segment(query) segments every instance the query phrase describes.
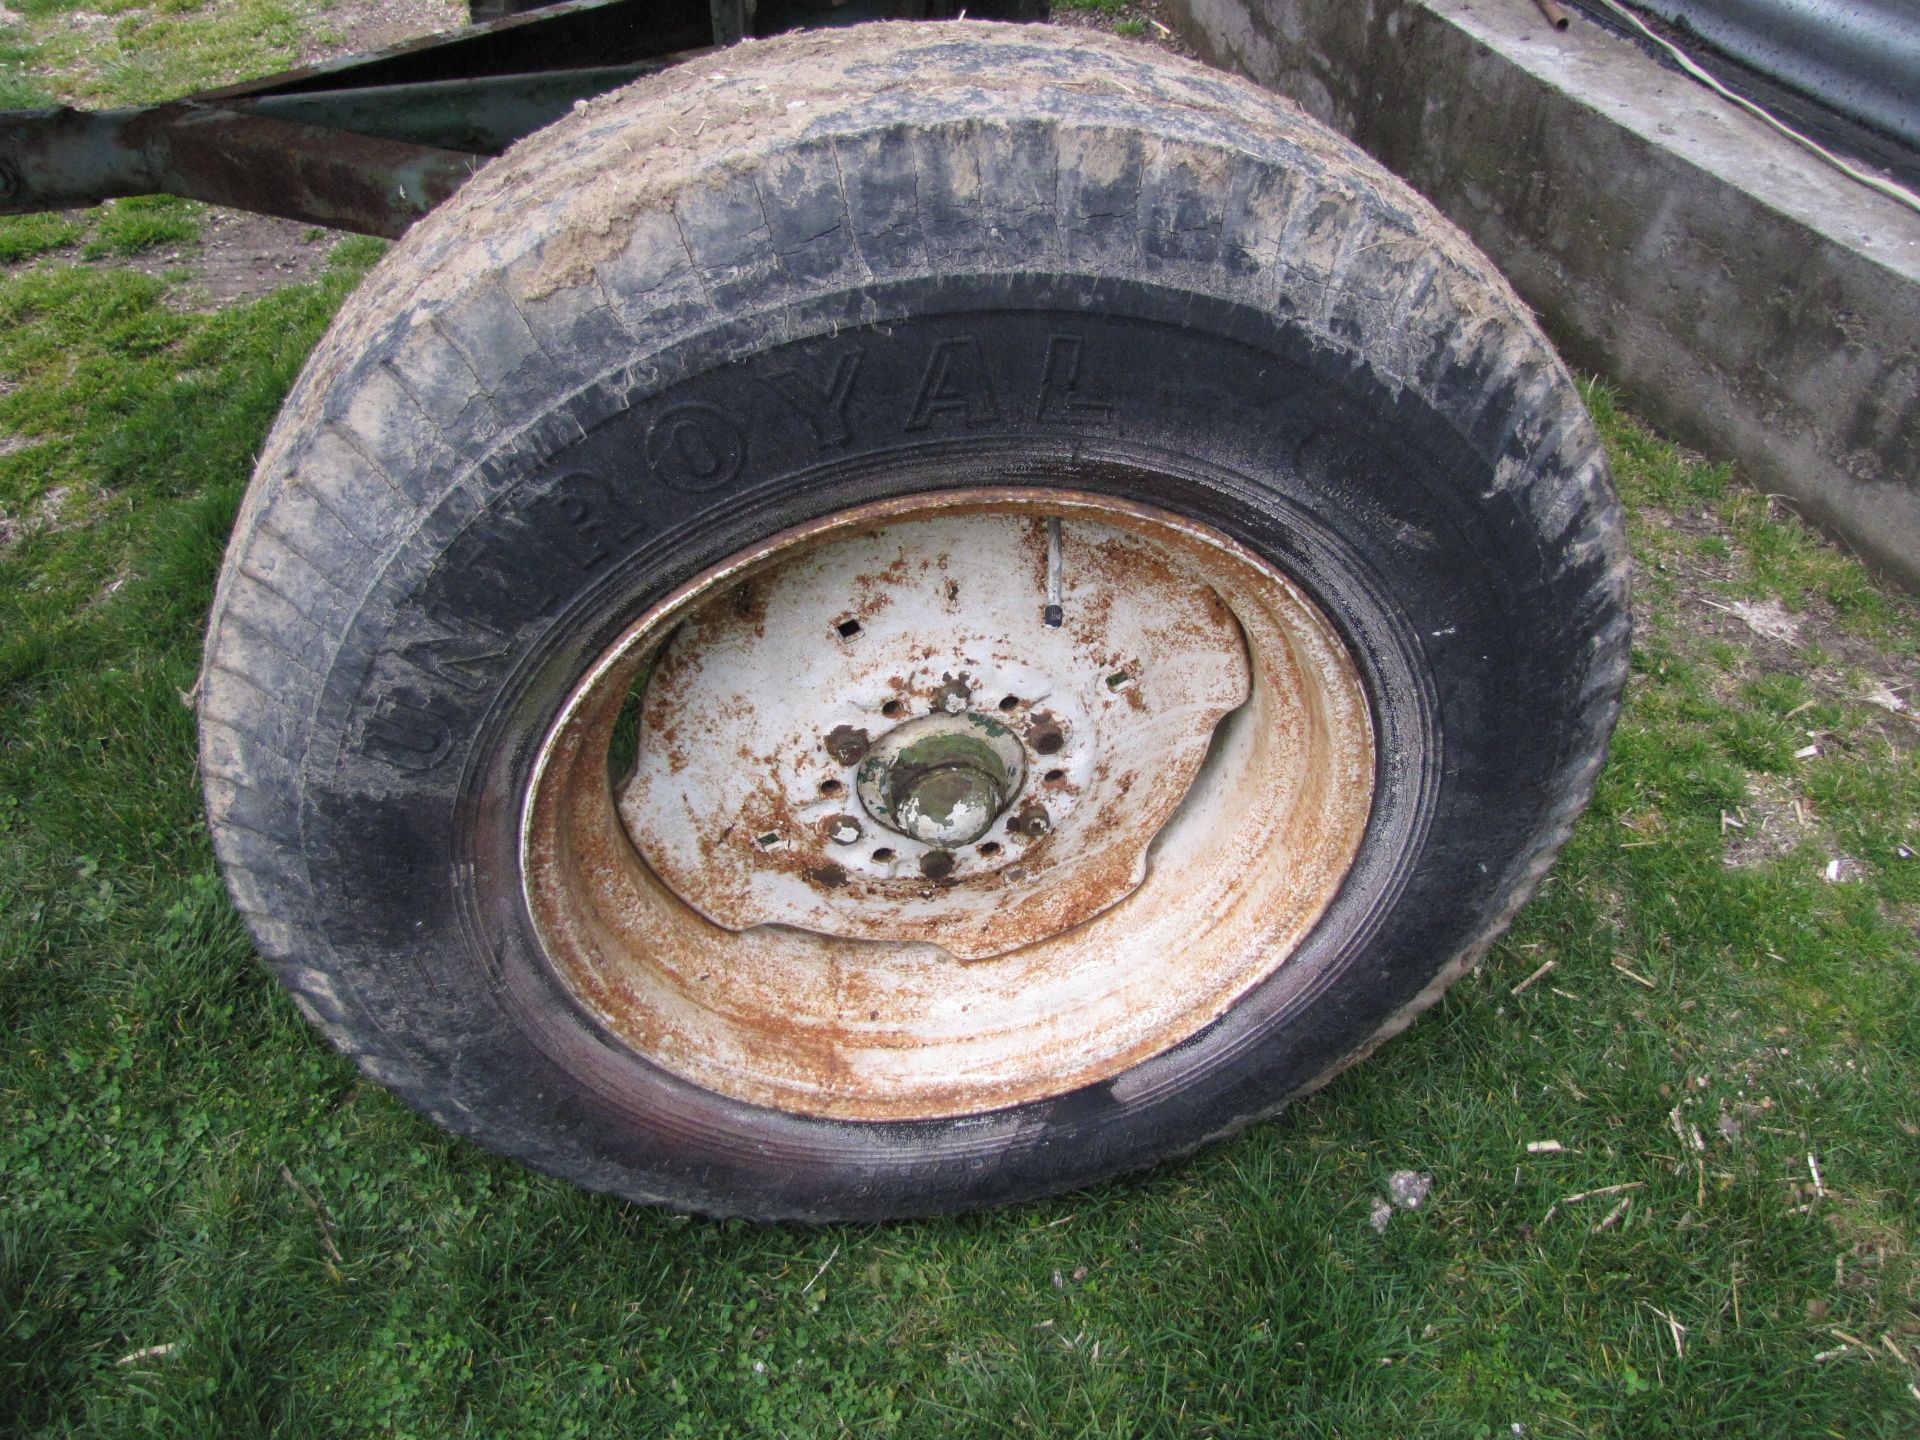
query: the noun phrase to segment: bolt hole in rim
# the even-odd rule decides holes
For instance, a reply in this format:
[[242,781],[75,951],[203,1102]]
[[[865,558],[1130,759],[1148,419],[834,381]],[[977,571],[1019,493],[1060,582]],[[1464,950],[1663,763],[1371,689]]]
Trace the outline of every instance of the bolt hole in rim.
[[[781,534],[703,575],[648,611],[588,670],[544,739],[522,815],[522,865],[528,907],[553,972],[609,1033],[662,1068],[722,1095],[796,1114],[852,1120],[936,1119],[1000,1109],[1102,1081],[1192,1036],[1287,961],[1335,896],[1357,853],[1371,808],[1375,763],[1372,725],[1357,668],[1331,623],[1284,575],[1216,530],[1148,507],[1087,493],[1003,488],[878,501]],[[914,628],[920,671],[836,696],[822,705],[858,705],[880,742],[956,693],[978,696],[967,716],[982,726],[1027,726],[1029,755],[1057,736],[1051,768],[1028,767],[991,826],[969,845],[926,845],[883,827],[886,843],[860,850],[861,824],[846,813],[853,775],[819,743],[844,716],[805,717],[812,739],[724,771],[719,813],[690,815],[673,734],[707,702],[765,725],[780,706],[769,696],[700,697],[713,654],[745,632],[724,630],[742,595],[830,582],[845,555],[882,574],[871,556],[962,558],[992,545],[1041,549],[1030,569],[1044,585],[1049,558],[1076,576],[1055,641],[971,627],[963,598],[948,634],[923,616]],[[609,782],[608,747],[642,677],[647,681],[639,755],[629,776]],[[885,661],[893,621],[868,590],[869,609],[843,603],[834,628],[855,622],[861,651]],[[1150,632],[1123,654],[1104,650],[1121,592],[1140,594]],[[824,808],[818,816],[764,809],[784,784]],[[1032,684],[991,688],[972,671],[1025,666]],[[1026,652],[1051,643],[1072,661],[1043,676]],[[835,791],[804,770],[836,766]]]

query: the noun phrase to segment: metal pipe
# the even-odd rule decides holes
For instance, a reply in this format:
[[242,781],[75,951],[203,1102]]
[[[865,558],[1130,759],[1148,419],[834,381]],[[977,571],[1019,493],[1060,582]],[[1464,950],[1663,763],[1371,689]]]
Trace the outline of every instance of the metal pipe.
[[147,110],[88,112],[63,109],[8,113],[0,121],[0,213],[18,213],[90,204],[118,196],[163,193],[334,227],[393,237],[454,192],[483,161],[478,155],[182,102]]
[[91,113],[62,108],[0,112],[0,215],[94,204],[110,196],[151,193],[156,189],[150,159],[125,134],[127,123],[142,112],[130,110]]
[[1910,0],[1631,0],[1635,7],[1685,29],[1726,54],[1849,115],[1912,144],[1920,144],[1920,20],[1920,9]]
[[575,102],[609,92],[701,52],[690,52],[669,58],[624,65],[348,89],[271,94],[222,107],[245,113],[419,144],[492,155],[565,115]]

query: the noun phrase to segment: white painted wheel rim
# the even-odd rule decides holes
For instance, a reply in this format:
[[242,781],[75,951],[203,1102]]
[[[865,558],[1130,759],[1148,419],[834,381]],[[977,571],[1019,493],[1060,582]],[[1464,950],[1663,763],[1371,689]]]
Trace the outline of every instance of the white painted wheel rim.
[[[1063,1093],[1110,1077],[1193,1036],[1286,962],[1334,898],[1360,846],[1371,804],[1375,753],[1365,697],[1353,662],[1328,619],[1272,566],[1209,528],[1143,507],[1085,494],[1005,489],[883,501],[784,533],[706,573],[648,612],[589,669],[544,742],[523,815],[523,870],[529,909],[553,970],[610,1033],[662,1068],[720,1094],[800,1115],[859,1120],[927,1119],[972,1114]],[[896,728],[959,712],[1015,738],[1021,776],[987,830],[965,845],[928,845],[877,817],[843,732],[865,729],[870,760]],[[633,773],[610,779],[607,759],[624,706],[647,677]]]

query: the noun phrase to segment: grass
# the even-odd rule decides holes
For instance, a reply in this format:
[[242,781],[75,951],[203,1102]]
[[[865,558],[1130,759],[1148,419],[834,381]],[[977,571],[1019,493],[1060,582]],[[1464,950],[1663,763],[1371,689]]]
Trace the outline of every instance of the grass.
[[[317,43],[338,43],[327,18],[334,0],[15,0],[0,13],[0,110],[65,103],[89,109],[147,105],[290,68]],[[203,206],[169,197],[131,197],[96,209],[53,215],[0,216],[0,265],[12,266],[43,257],[80,255],[89,260],[124,258],[172,247],[192,247],[201,239]],[[461,10],[449,5],[446,24],[459,23]]]
[[74,252],[89,260],[141,256],[164,248],[177,249],[195,246],[201,238],[205,206],[170,196],[139,196],[117,200],[89,210],[0,217],[0,265],[15,265],[45,256]]
[[1172,32],[1154,17],[1154,8],[1140,0],[1053,0],[1053,9],[1058,18],[1071,12],[1078,16],[1078,23],[1130,38],[1151,38],[1157,25],[1161,34],[1170,36]]
[[[306,0],[290,5],[258,0],[27,0],[6,7],[10,23],[0,24],[0,110],[65,103],[94,108],[160,103],[215,85],[272,72],[297,63],[303,42],[312,37],[320,7]],[[201,239],[203,206],[166,196],[130,197],[91,210],[0,217],[0,265],[12,265],[75,251],[88,260],[127,258],[171,247],[191,247]]]
[[14,264],[76,246],[87,234],[87,225],[66,215],[51,213],[35,213],[25,215],[0,217],[0,264]]
[[203,206],[171,196],[131,196],[99,208],[100,222],[82,252],[86,258],[127,257],[165,248],[195,244],[200,239]]
[[[1900,721],[1861,698],[1916,653],[1916,610],[1730,475],[1666,446],[1593,389],[1633,515],[1648,612],[1614,760],[1560,867],[1489,962],[1405,1037],[1304,1105],[1191,1163],[1037,1207],[948,1222],[816,1231],[695,1222],[577,1193],[438,1134],[326,1049],[262,972],[215,879],[194,789],[191,716],[183,706],[221,545],[261,435],[307,348],[377,246],[351,243],[321,283],[213,315],[170,310],[165,279],[47,267],[0,280],[0,429],[29,443],[0,458],[0,708],[0,1332],[0,1425],[16,1435],[658,1435],[1487,1436],[1911,1435],[1920,1419],[1914,1156],[1920,1152],[1920,1043],[1913,920],[1920,907],[1920,771]],[[1709,605],[1769,598],[1793,610],[1825,650],[1784,668]],[[1806,822],[1776,854],[1727,864],[1764,791],[1799,799]],[[1374,1232],[1368,1210],[1396,1168],[1433,1174],[1431,1203]]]
[[40,90],[74,104],[91,106],[156,104],[198,90],[274,72],[298,63],[301,47],[313,31],[319,6],[307,0],[67,0],[13,0],[14,23],[0,31],[0,78],[12,50],[15,64],[33,66]]
[[[84,216],[0,219],[0,364],[0,1028],[0,1435],[679,1436],[1493,1437],[1910,1436],[1920,1429],[1920,1006],[1920,769],[1914,725],[1869,698],[1916,675],[1920,610],[1722,467],[1683,453],[1638,425],[1603,385],[1589,390],[1631,510],[1640,621],[1627,711],[1596,801],[1542,893],[1484,965],[1406,1035],[1307,1103],[1190,1163],[1040,1206],[946,1222],[817,1231],[696,1222],[578,1193],[442,1136],[319,1042],[258,964],[216,881],[195,788],[189,688],[218,559],[257,446],[308,349],[379,246],[349,241],[317,283],[212,314],[172,307],[170,278],[63,259],[188,244],[194,206],[122,203]],[[284,64],[301,9],[237,0],[130,5],[8,0],[21,19],[0,30],[0,104],[151,99]],[[1367,1215],[1397,1169],[1433,1175],[1431,1201],[1374,1232]],[[1774,608],[1799,628],[1791,647],[1753,630]]]
[[51,102],[51,94],[41,77],[30,68],[37,55],[36,49],[15,26],[0,25],[0,109],[29,108],[43,106]]

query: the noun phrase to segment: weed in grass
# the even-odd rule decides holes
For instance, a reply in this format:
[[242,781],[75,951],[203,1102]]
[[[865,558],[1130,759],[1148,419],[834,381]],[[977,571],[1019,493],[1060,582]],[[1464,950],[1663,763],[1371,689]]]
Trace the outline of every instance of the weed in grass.
[[87,258],[137,255],[157,249],[193,244],[200,240],[202,205],[170,196],[128,197],[100,207],[98,229],[83,251]]
[[[0,217],[0,264],[13,264],[78,245],[86,233],[86,224],[59,213],[38,213]],[[0,97],[0,108],[5,108],[4,97]]]

